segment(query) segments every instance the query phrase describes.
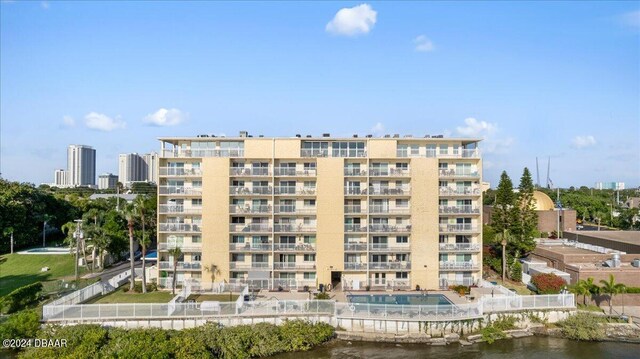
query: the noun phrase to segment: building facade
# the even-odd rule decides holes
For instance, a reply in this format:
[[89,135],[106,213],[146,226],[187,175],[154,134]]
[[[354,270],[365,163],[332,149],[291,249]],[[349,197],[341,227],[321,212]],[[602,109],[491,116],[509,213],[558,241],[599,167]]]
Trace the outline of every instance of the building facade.
[[624,190],[625,186],[624,182],[596,182],[595,187],[596,189],[601,190]]
[[158,153],[154,152],[149,153],[142,156],[147,168],[147,174],[146,181],[158,184],[158,168],[159,160]]
[[[159,285],[169,287],[174,274],[179,284],[186,280],[206,286],[215,275],[215,281],[240,282],[271,289],[310,288],[329,285],[350,290],[381,289],[437,288],[455,284],[472,284],[481,279],[482,210],[481,160],[475,139],[419,138],[394,136],[357,138],[308,137],[280,138],[250,137],[245,132],[236,138],[196,137],[162,138],[159,163],[158,214]],[[182,248],[175,273],[169,249]]]
[[133,182],[142,182],[147,181],[147,173],[148,169],[144,158],[136,153],[129,153],[127,154],[120,154],[119,157],[118,170],[119,168],[118,177],[118,181],[122,183],[125,187],[130,187]]
[[63,169],[57,169],[59,170],[55,170],[54,179],[53,185],[57,187],[65,187],[69,186],[69,180],[68,171]]
[[105,189],[116,189],[118,181],[118,176],[115,175],[110,173],[107,173],[99,175],[98,180],[98,189],[104,190]]
[[73,187],[78,186],[96,186],[96,150],[90,146],[82,145],[69,145],[67,153],[67,167],[68,185]]

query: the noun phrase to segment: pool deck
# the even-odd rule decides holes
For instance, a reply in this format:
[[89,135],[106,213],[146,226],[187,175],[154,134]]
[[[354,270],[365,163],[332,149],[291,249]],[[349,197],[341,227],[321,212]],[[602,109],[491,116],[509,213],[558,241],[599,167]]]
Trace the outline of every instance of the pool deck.
[[[340,302],[347,302],[347,295],[419,295],[423,294],[436,295],[438,294],[443,295],[454,304],[467,304],[472,303],[465,297],[460,297],[458,294],[451,291],[395,291],[391,292],[385,291],[356,291],[350,292],[336,291],[332,291],[327,293],[329,294],[331,299]],[[276,299],[281,300],[300,300],[313,299],[313,295],[310,296],[308,292],[299,292],[295,291],[287,292],[271,292],[262,290],[258,296],[257,301],[263,301]]]
[[17,252],[17,254],[36,255],[58,255],[69,254],[70,252],[69,248],[61,247],[47,247],[45,248],[33,248],[26,250]]

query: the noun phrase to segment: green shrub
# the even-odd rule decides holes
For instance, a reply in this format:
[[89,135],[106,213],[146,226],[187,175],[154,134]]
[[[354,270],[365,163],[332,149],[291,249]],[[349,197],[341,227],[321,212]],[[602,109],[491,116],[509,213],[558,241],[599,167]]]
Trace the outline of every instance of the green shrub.
[[0,339],[12,339],[35,338],[37,333],[40,328],[39,315],[35,310],[28,310],[26,311],[22,311],[15,314],[11,315],[4,321],[0,325]]
[[133,329],[129,330],[117,328],[110,328],[108,337],[109,341],[105,348],[102,351],[101,356],[117,358],[170,358],[173,352],[172,343],[169,337],[170,332],[158,328],[138,329]]
[[506,334],[501,330],[495,327],[491,326],[488,326],[483,328],[480,332],[482,336],[482,339],[488,343],[488,344],[492,344],[495,340],[502,339],[506,337]]
[[510,269],[510,278],[515,281],[520,282],[522,279],[522,266],[519,260],[515,260]]
[[55,347],[31,348],[24,352],[20,357],[31,358],[66,358],[70,357],[77,358],[81,358],[102,357],[102,350],[108,341],[108,330],[98,325],[78,325],[74,326],[48,326],[39,332],[37,338],[57,340],[63,339],[67,341],[67,346]]
[[330,299],[330,295],[326,292],[322,292],[315,294],[314,298],[317,300],[326,300]]
[[463,296],[467,294],[470,294],[470,287],[469,287],[462,285],[456,285],[454,286],[450,286],[449,289],[457,293],[461,296]]
[[212,348],[208,347],[208,341],[202,334],[206,332],[200,328],[192,328],[175,332],[171,337],[171,347],[174,348],[173,356],[177,359],[188,359],[192,358],[201,359],[205,359],[214,358]]
[[532,276],[531,283],[536,287],[539,294],[557,294],[568,284],[562,278],[552,273],[544,273],[538,274]]
[[291,321],[287,321],[282,325],[280,327],[280,332],[283,340],[286,346],[286,351],[304,351],[308,350],[312,347],[328,340],[334,336],[334,328],[325,323],[311,324],[302,320],[293,320]]
[[625,293],[632,293],[636,294],[640,293],[640,287],[626,287]]
[[4,297],[0,303],[0,307],[4,309],[5,313],[10,314],[26,308],[27,306],[36,302],[43,287],[41,282],[37,282],[19,288],[13,291]]
[[578,313],[569,317],[563,321],[558,322],[557,324],[561,329],[562,334],[567,338],[575,340],[590,341],[597,341],[605,339],[605,332],[602,326],[600,318],[589,313],[579,312]]
[[516,329],[515,323],[517,322],[517,318],[513,316],[507,315],[498,315],[498,319],[497,319],[490,323],[490,326],[502,331]]

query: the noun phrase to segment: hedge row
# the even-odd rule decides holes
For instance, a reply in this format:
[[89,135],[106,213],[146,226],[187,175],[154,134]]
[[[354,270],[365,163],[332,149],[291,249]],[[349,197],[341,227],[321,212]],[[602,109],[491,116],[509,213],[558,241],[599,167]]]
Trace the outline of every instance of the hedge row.
[[0,309],[6,313],[14,313],[25,308],[38,300],[39,293],[42,291],[43,287],[42,283],[37,282],[19,288],[4,296],[0,301]]

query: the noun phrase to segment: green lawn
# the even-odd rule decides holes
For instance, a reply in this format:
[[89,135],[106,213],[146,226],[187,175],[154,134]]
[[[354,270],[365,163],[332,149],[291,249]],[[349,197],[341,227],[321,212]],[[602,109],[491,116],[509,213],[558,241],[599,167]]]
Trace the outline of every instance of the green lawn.
[[188,300],[195,300],[196,302],[209,301],[215,301],[224,302],[235,301],[238,297],[240,295],[234,294],[231,295],[227,294],[191,294],[188,298]]
[[[14,253],[0,256],[0,297],[5,295],[18,288],[38,281],[43,282],[63,279],[74,280],[74,256],[70,255],[36,255],[18,254]],[[39,272],[44,267],[48,267],[51,269],[47,272]],[[84,270],[80,268],[80,274],[84,274]]]
[[126,283],[123,287],[107,295],[95,298],[87,302],[86,304],[101,304],[124,303],[167,303],[175,296],[170,293],[172,292],[158,291],[151,292],[144,294],[140,293],[124,292],[124,288],[128,286]]

